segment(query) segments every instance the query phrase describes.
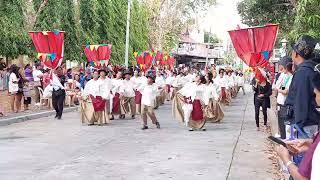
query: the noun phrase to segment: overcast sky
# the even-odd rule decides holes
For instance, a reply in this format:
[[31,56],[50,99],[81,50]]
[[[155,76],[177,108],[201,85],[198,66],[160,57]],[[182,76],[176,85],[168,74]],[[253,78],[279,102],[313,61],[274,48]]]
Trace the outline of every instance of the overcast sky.
[[204,18],[199,19],[200,28],[205,30],[209,32],[211,27],[211,32],[217,34],[219,38],[226,42],[229,37],[229,36],[227,32],[229,30],[237,29],[236,28],[239,23],[240,27],[244,27],[246,26],[241,23],[240,17],[237,10],[237,2],[242,1],[240,0],[217,0],[217,5],[214,5],[216,6],[210,8],[207,14]]

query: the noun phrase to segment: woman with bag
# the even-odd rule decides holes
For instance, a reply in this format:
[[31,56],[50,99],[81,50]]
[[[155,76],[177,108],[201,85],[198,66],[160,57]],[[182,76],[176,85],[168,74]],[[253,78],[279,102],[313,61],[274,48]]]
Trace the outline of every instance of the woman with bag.
[[292,80],[293,75],[292,74],[292,68],[293,64],[292,63],[292,59],[289,57],[283,57],[279,63],[279,65],[283,66],[283,71],[281,77],[276,82],[275,87],[278,95],[277,96],[277,101],[278,119],[278,123],[280,135],[281,139],[286,139],[286,133],[285,122],[286,118],[283,117],[286,116],[286,109],[284,106],[285,101],[289,92],[289,88]]

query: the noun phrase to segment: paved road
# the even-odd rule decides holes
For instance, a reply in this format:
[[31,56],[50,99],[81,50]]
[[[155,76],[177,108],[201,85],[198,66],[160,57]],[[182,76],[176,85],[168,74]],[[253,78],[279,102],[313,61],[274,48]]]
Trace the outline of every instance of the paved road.
[[140,120],[114,120],[111,125],[101,127],[93,126],[89,127],[80,125],[79,113],[67,113],[61,121],[53,120],[52,117],[29,121],[8,126],[0,127],[0,180],[24,180],[28,179],[59,180],[141,180],[166,180],[170,179],[181,180],[221,180],[228,179],[233,180],[247,179],[261,180],[274,178],[270,172],[272,165],[264,151],[266,134],[256,131],[254,127],[252,100],[241,95],[230,106],[225,108],[226,117],[221,124],[207,124],[207,132],[190,132],[183,126],[176,121],[172,119],[170,103],[163,106],[156,112],[163,127],[159,130],[154,128],[144,131],[140,130]]

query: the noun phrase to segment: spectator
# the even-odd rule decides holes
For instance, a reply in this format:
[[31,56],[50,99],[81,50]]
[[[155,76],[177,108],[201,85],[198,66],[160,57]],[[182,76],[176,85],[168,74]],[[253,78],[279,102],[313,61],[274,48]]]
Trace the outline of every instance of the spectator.
[[72,71],[71,67],[70,69],[68,69],[66,74],[67,80],[69,79],[73,79]]
[[300,133],[298,133],[298,138],[307,137],[305,136],[311,137],[318,129],[318,122],[320,118],[319,114],[316,109],[314,97],[314,89],[312,85],[312,80],[315,74],[314,69],[315,63],[312,59],[315,57],[313,52],[316,45],[316,41],[311,37],[306,35],[302,35],[293,47],[292,56],[293,61],[297,66],[295,74],[293,77],[292,82],[290,86],[289,91],[285,104],[288,109],[292,109],[292,116],[287,118],[293,119],[293,123],[296,124],[296,128],[301,129]]
[[27,81],[28,79],[29,83],[32,83],[34,80],[33,75],[33,71],[31,66],[29,65],[31,64],[27,64],[24,69],[25,73],[25,77]]
[[286,112],[285,107],[283,107],[288,94],[290,85],[292,80],[293,75],[292,74],[292,59],[288,57],[283,57],[279,63],[279,65],[283,67],[282,70],[280,77],[278,79],[275,84],[275,89],[277,92],[278,93],[277,98],[278,121],[278,124],[280,133],[280,137],[283,139],[287,138],[286,137],[285,118],[279,113]]
[[23,91],[23,81],[22,77],[19,72],[19,67],[14,64],[10,67],[9,87],[9,91],[11,98],[11,110],[16,113],[20,111],[21,107],[21,102]]
[[26,80],[24,84],[23,90],[24,102],[24,111],[25,111],[29,110],[29,106],[31,103],[31,93],[32,87],[28,80]]
[[80,70],[80,76],[79,74],[80,78],[79,81],[81,85],[81,88],[84,89],[86,82],[86,78],[83,70]]
[[41,79],[43,78],[43,74],[41,70],[40,71],[41,67],[41,65],[42,64],[39,63],[35,64],[35,70],[33,72],[34,85],[35,97],[35,101],[36,105],[40,105],[40,95],[39,88],[41,88]]
[[[318,132],[316,136],[312,139],[300,139],[287,142],[288,146],[296,149],[297,153],[305,153],[304,157],[299,167],[291,161],[292,158],[289,152],[285,147],[281,146],[277,147],[277,152],[289,171],[291,176],[296,180],[306,180],[310,179],[312,180],[316,180],[320,179],[320,148],[319,144],[320,140],[320,133]],[[314,92],[316,96],[315,99],[317,105],[320,106],[320,65],[319,68],[319,73],[313,78]],[[320,121],[320,119],[318,119],[318,124]]]

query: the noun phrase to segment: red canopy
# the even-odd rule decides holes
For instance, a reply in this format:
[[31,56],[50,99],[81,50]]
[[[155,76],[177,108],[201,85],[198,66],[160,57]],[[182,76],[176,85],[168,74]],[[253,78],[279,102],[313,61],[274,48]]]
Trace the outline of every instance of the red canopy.
[[229,31],[229,34],[233,43],[235,49],[238,55],[248,66],[253,67],[259,66],[264,67],[268,65],[269,60],[272,55],[275,42],[277,35],[278,30],[279,26],[275,24],[271,24],[262,27],[258,27]]
[[29,34],[38,53],[37,57],[44,63],[44,65],[51,69],[56,69],[61,63],[63,59],[64,49],[64,32],[62,31],[52,31],[54,32],[48,31],[43,31],[41,32],[29,32]]

